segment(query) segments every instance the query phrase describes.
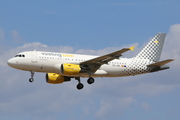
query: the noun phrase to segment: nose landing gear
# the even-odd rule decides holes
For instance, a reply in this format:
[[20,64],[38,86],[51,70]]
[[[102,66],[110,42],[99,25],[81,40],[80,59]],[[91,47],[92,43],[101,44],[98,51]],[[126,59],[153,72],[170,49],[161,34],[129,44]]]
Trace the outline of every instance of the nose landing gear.
[[34,71],[30,71],[31,73],[31,79],[30,77],[29,82],[33,82],[34,80],[33,76],[34,78]]
[[30,77],[29,82],[33,82],[34,80],[35,79],[31,78]]

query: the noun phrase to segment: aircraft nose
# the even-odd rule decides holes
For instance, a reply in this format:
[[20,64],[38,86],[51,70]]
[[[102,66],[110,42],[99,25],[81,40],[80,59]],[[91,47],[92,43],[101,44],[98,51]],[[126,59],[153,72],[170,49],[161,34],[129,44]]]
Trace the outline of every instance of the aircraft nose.
[[14,60],[10,59],[7,61],[7,64],[12,67],[14,63]]

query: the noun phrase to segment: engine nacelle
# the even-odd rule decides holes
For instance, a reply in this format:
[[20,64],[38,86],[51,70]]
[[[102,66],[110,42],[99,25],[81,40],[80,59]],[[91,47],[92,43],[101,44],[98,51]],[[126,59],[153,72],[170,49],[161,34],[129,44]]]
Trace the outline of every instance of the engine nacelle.
[[61,65],[61,70],[62,74],[69,76],[74,75],[75,75],[79,74],[81,70],[80,65],[72,64],[65,63]]
[[66,81],[70,81],[70,79],[71,78],[67,77],[54,73],[47,73],[46,76],[46,82],[52,84],[58,84],[62,83]]

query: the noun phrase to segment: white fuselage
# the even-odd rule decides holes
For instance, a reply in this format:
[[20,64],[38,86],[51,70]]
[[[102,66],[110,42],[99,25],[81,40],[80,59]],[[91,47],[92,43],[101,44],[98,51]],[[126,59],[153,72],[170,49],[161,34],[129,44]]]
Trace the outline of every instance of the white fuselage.
[[[20,53],[14,57],[9,60],[8,61],[8,65],[14,68],[27,71],[39,72],[50,73],[56,73],[61,74],[60,66],[64,63],[79,64],[84,61],[86,61],[97,57],[99,56],[82,55],[76,54],[58,53],[54,52],[34,51],[27,51],[29,52],[24,52]],[[92,77],[114,77],[129,76],[146,73],[150,72],[150,69],[146,66],[154,62],[144,59],[139,59],[133,58],[129,59],[123,58],[119,58],[121,59],[116,59],[111,61],[106,64],[103,64],[96,72],[91,74]],[[80,73],[76,75],[71,76],[74,77],[89,77],[89,74],[85,73]]]
[[147,44],[135,57],[129,59],[125,58],[120,58],[122,54],[130,50],[134,52],[134,46],[115,51],[111,53],[100,56],[84,55],[75,54],[61,53],[54,52],[36,51],[31,51],[23,52],[18,54],[14,57],[8,60],[8,65],[14,68],[31,72],[31,78],[28,80],[33,83],[34,79],[34,72],[42,72],[46,73],[46,82],[52,84],[60,84],[69,81],[73,78],[78,81],[77,88],[79,90],[85,86],[81,82],[80,77],[87,77],[87,83],[90,84],[94,83],[94,77],[113,77],[132,76],[152,72],[156,72],[162,70],[169,69],[169,66],[166,66],[166,64],[173,61],[173,59],[168,59],[163,61],[159,61],[161,54],[164,42],[166,35],[165,33],[157,33]]

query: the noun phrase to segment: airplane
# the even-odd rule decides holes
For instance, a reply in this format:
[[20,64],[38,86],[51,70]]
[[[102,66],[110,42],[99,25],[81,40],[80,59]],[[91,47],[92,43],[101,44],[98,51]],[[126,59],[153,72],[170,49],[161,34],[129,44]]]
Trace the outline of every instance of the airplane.
[[90,84],[94,83],[94,78],[99,77],[116,77],[133,76],[141,74],[156,72],[161,70],[170,69],[166,64],[173,61],[175,59],[168,59],[163,61],[159,61],[164,43],[166,35],[166,33],[157,33],[145,46],[135,57],[129,58],[121,58],[122,54],[130,50],[134,51],[134,46],[128,48],[124,48],[120,50],[101,56],[83,55],[78,54],[60,53],[55,52],[35,51],[37,50],[31,51],[27,51],[19,53],[14,57],[8,60],[7,63],[10,67],[17,69],[26,71],[30,71],[31,75],[29,82],[34,82],[34,72],[41,72],[46,73],[46,82],[52,84],[60,84],[69,81],[73,78],[78,81],[77,88],[79,91],[85,86],[81,82],[80,77],[88,78],[87,83]]

